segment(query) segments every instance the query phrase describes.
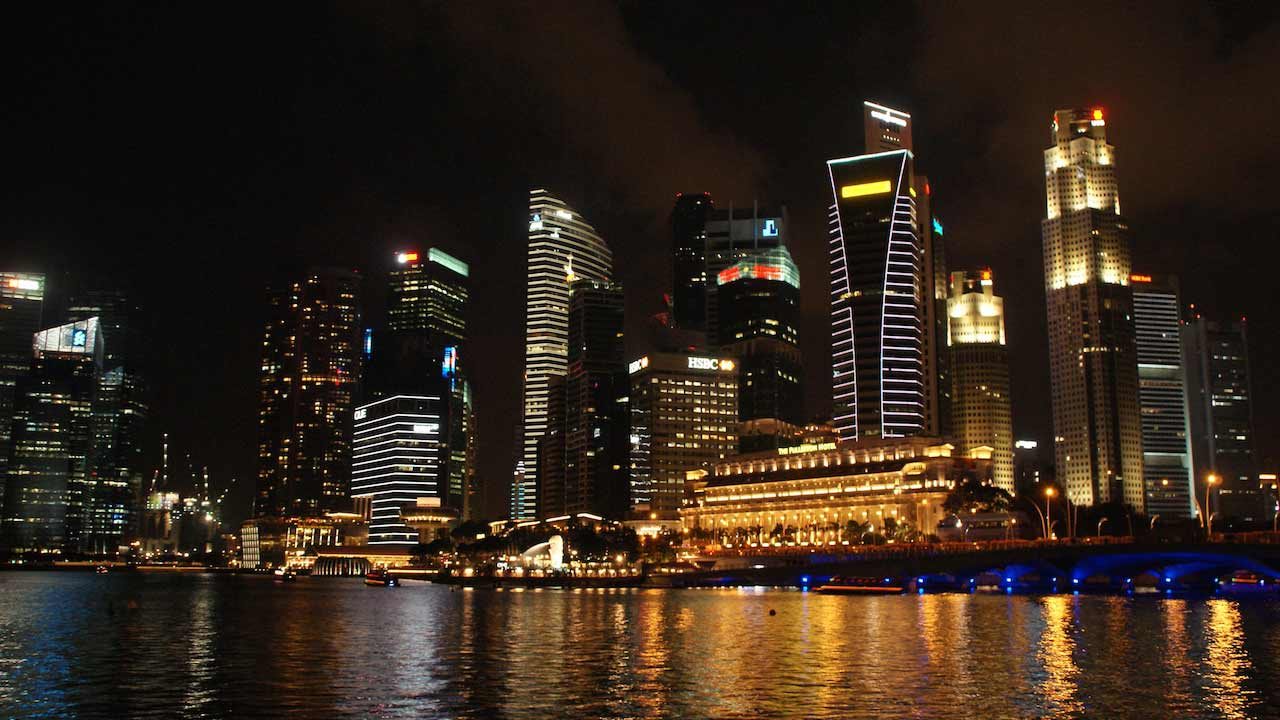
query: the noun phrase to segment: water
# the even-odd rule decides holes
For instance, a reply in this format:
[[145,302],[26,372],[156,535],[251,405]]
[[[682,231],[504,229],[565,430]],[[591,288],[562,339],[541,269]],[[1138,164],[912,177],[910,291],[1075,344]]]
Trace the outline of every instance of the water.
[[1280,717],[1280,602],[1059,596],[950,595],[846,597],[778,590],[460,590],[413,581],[400,588],[367,588],[357,579],[305,578],[282,584],[262,576],[0,573],[0,717],[463,717],[490,718],[608,717],[730,717],[1221,718]]

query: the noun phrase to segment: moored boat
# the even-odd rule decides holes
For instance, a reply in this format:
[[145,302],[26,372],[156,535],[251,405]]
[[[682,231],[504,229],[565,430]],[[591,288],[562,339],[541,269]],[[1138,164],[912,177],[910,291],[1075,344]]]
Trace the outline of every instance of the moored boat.
[[391,587],[399,584],[397,579],[388,571],[384,569],[376,569],[365,574],[364,579],[365,584],[369,586],[380,586]]
[[886,577],[864,577],[834,576],[824,584],[815,588],[816,592],[831,594],[851,594],[874,595],[900,594],[906,591],[905,583],[897,579]]

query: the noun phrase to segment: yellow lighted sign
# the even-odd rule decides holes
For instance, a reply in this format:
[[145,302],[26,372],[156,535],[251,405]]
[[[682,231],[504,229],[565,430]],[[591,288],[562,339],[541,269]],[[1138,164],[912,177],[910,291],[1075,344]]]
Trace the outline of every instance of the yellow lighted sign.
[[892,191],[892,183],[888,180],[882,180],[873,182],[842,186],[840,192],[843,199],[888,193]]

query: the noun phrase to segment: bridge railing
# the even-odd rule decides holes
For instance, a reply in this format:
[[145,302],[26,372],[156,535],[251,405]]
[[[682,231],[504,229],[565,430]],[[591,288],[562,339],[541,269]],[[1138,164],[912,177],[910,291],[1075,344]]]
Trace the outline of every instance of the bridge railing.
[[1066,547],[1076,545],[1124,545],[1134,543],[1133,537],[1097,537],[1049,540],[989,540],[958,542],[918,543],[900,543],[877,545],[795,545],[721,548],[711,547],[700,550],[697,554],[706,557],[788,557],[822,555],[840,557],[850,560],[915,558],[1011,550],[1023,550],[1035,548]]

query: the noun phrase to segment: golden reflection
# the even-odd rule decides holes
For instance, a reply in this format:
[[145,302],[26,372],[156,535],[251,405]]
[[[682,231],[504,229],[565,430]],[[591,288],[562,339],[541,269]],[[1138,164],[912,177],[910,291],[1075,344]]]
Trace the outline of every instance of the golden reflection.
[[1168,599],[1162,602],[1164,625],[1164,633],[1166,646],[1165,661],[1167,684],[1165,694],[1172,708],[1191,706],[1194,702],[1189,693],[1191,678],[1190,648],[1187,635],[1186,624],[1187,601],[1179,599]]
[[656,715],[664,712],[668,701],[669,683],[664,681],[664,675],[668,670],[671,657],[667,638],[663,635],[668,623],[666,612],[666,596],[660,593],[642,593],[639,598],[641,602],[637,614],[637,624],[635,641],[637,645],[636,661],[634,671],[636,678],[636,691],[631,699],[647,711],[645,715]]
[[1071,596],[1046,596],[1042,604],[1045,623],[1037,657],[1045,672],[1046,677],[1040,688],[1045,700],[1055,708],[1057,714],[1073,714],[1083,711],[1083,705],[1077,698],[1079,669],[1074,661],[1075,641],[1071,633],[1074,600]]
[[1208,674],[1210,683],[1206,690],[1209,698],[1225,718],[1246,718],[1252,692],[1243,685],[1244,676],[1251,666],[1245,649],[1239,609],[1234,602],[1220,599],[1208,600],[1208,622],[1205,628],[1206,637]]
[[804,593],[803,614],[805,625],[805,638],[815,680],[819,686],[815,695],[814,708],[837,708],[847,706],[848,698],[847,660],[853,650],[851,634],[848,630],[849,598],[828,596]]

